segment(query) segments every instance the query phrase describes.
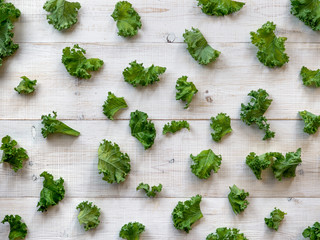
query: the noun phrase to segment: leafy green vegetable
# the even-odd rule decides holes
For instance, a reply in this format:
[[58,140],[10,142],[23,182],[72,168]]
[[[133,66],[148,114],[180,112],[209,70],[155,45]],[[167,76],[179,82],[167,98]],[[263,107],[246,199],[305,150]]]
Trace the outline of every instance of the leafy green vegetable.
[[68,47],[64,48],[63,51],[62,62],[65,66],[70,75],[80,78],[87,79],[91,78],[91,73],[90,75],[88,71],[97,71],[103,66],[104,62],[101,60],[97,58],[92,58],[88,59],[83,55],[87,52],[77,44],[72,48]]
[[284,218],[284,216],[288,213],[283,212],[279,209],[275,208],[270,214],[271,218],[266,218],[264,219],[266,224],[268,227],[277,231],[281,222]]
[[197,221],[201,219],[203,215],[200,208],[200,204],[202,197],[201,195],[197,195],[191,198],[191,199],[184,202],[179,201],[172,213],[172,218],[174,225],[175,229],[184,230],[187,234],[192,229],[191,226],[193,224]]
[[158,192],[161,192],[162,188],[162,184],[160,184],[157,186],[152,186],[150,190],[150,188],[149,184],[140,183],[136,189],[137,191],[142,189],[147,193],[145,194],[149,197],[155,197]]
[[14,27],[13,22],[20,17],[21,13],[19,9],[15,8],[15,6],[11,3],[5,3],[4,0],[0,0],[0,66],[2,66],[3,59],[10,56],[14,54],[19,47],[19,45],[14,43],[13,40],[14,34],[12,31]]
[[57,115],[57,113],[53,111],[53,116],[51,116],[51,114],[41,116],[42,122],[42,123],[44,126],[41,130],[41,132],[44,138],[45,138],[49,135],[55,133],[59,133],[72,136],[79,136],[80,134],[81,133],[71,128],[62,122],[56,119]]
[[37,205],[38,209],[38,211],[44,212],[45,211],[51,206],[57,205],[64,197],[65,193],[64,183],[64,179],[60,177],[58,180],[54,180],[52,175],[45,171],[40,174],[40,177],[44,177],[43,185],[43,189],[41,191],[40,195],[40,199]]
[[315,134],[320,126],[320,114],[319,116],[305,110],[304,111],[300,111],[299,113],[303,120],[305,125],[303,130],[305,130],[303,131],[309,134]]
[[320,224],[319,222],[315,222],[313,226],[311,228],[310,226],[304,230],[302,234],[304,238],[310,238],[310,240],[319,240],[320,238]]
[[15,140],[11,140],[11,137],[7,135],[8,136],[3,137],[2,140],[2,144],[0,148],[0,150],[3,150],[3,153],[2,158],[0,163],[5,163],[3,162],[9,163],[15,172],[19,171],[18,170],[23,168],[23,161],[28,159],[29,157],[27,154],[25,149],[20,147],[21,148],[15,147],[17,146],[17,142]]
[[258,60],[266,66],[273,68],[274,67],[282,67],[285,63],[289,62],[289,58],[285,51],[285,46],[284,44],[287,39],[286,37],[276,37],[275,33],[276,25],[272,22],[268,22],[263,25],[262,28],[258,29],[257,32],[251,32],[251,41],[259,50],[257,54]]
[[183,108],[187,109],[189,106],[191,102],[193,97],[198,91],[196,87],[193,83],[194,82],[187,82],[187,76],[183,76],[177,80],[176,85],[176,91],[177,89],[176,96],[176,100],[181,100],[187,102],[185,107]]
[[129,125],[131,129],[131,135],[138,139],[144,147],[145,150],[151,147],[154,143],[154,141],[156,137],[156,130],[154,126],[154,123],[151,122],[151,120],[147,120],[148,116],[146,113],[136,110],[135,112],[131,112],[130,116],[132,116],[130,120]]
[[78,220],[81,226],[82,223],[84,226],[85,231],[96,228],[100,223],[99,216],[100,218],[100,208],[99,208],[91,202],[85,201],[83,201],[75,208],[80,211],[78,215]]
[[213,140],[217,142],[221,141],[222,137],[226,135],[227,134],[232,132],[231,124],[231,120],[229,116],[225,113],[220,113],[214,118],[213,116],[211,119],[211,123],[210,125],[211,127],[214,131],[214,133],[211,133],[212,137]]
[[196,156],[190,155],[191,159],[193,160],[193,164],[191,166],[191,170],[198,178],[202,179],[206,179],[210,177],[211,173],[212,170],[216,173],[217,173],[220,167],[222,159],[221,155],[216,155],[210,148],[209,150],[205,150]]
[[81,7],[80,3],[78,2],[71,2],[64,0],[47,0],[43,7],[43,9],[50,13],[47,17],[48,23],[53,25],[57,30],[61,31],[69,28],[73,25],[77,23],[78,19],[77,18],[78,12]]
[[235,228],[229,228],[223,227],[225,228],[217,228],[216,230],[216,234],[212,233],[207,236],[206,240],[248,240],[244,235],[244,234],[239,232],[241,231]]
[[306,86],[320,87],[320,69],[314,71],[307,68],[303,66],[301,69],[300,74],[302,78],[303,84]]
[[240,117],[243,122],[250,126],[250,125],[254,123],[261,129],[265,131],[265,135],[263,138],[263,140],[269,139],[274,137],[275,136],[275,132],[270,131],[270,124],[267,123],[267,119],[263,116],[271,104],[272,100],[268,98],[269,95],[266,91],[266,90],[260,89],[257,91],[252,91],[247,95],[251,97],[250,101],[247,105],[241,104],[241,112]]
[[122,153],[119,147],[116,143],[112,144],[110,141],[105,140],[99,145],[98,154],[98,160],[99,158],[98,166],[99,174],[103,173],[104,177],[102,179],[110,183],[119,183],[125,181],[126,178],[131,169],[130,163],[130,159],[127,153]]
[[246,3],[230,0],[198,0],[198,6],[201,6],[203,13],[207,14],[208,15],[222,16],[226,15],[231,14],[240,10],[245,4]]
[[20,240],[25,239],[28,231],[27,230],[27,225],[21,221],[21,217],[18,215],[6,215],[2,222],[4,225],[7,221],[9,223],[10,227],[10,232],[8,238],[11,240]]
[[276,159],[273,164],[272,167],[273,172],[275,177],[280,181],[282,180],[282,177],[287,178],[295,177],[296,176],[295,171],[296,171],[296,167],[302,162],[301,157],[301,148],[300,148],[295,152],[291,152],[287,153],[285,157],[283,156]]
[[230,188],[230,192],[228,196],[229,201],[231,205],[232,209],[235,214],[238,214],[242,212],[246,209],[249,204],[249,203],[246,199],[247,196],[249,196],[249,193],[244,191],[243,189],[241,190],[235,185],[231,186],[233,187],[228,187]]
[[128,106],[124,98],[122,97],[116,97],[113,93],[109,92],[108,93],[108,97],[103,106],[103,112],[110,120],[114,120],[114,116],[120,109],[127,108]]
[[159,76],[160,75],[164,73],[165,73],[166,69],[165,67],[156,66],[152,65],[148,68],[144,68],[142,63],[140,64],[135,61],[134,61],[130,63],[130,67],[127,67],[123,72],[124,80],[130,84],[135,87],[138,85],[143,86],[147,86],[152,84],[158,81],[160,81]]
[[37,80],[33,80],[33,81],[26,77],[27,76],[22,76],[21,79],[23,79],[16,88],[13,89],[18,92],[20,94],[29,94],[33,92],[34,92],[35,88],[34,89],[35,84],[36,86]]
[[190,127],[188,122],[184,120],[182,121],[171,121],[171,123],[168,123],[164,125],[163,129],[163,133],[164,135],[168,133],[174,133],[181,130],[181,129],[185,128],[189,130],[190,132]]
[[295,15],[298,18],[308,26],[312,28],[315,32],[320,30],[320,1],[318,0],[291,0],[291,14]]
[[121,238],[129,240],[139,240],[140,238],[141,233],[145,231],[145,226],[142,224],[138,222],[128,222],[130,223],[126,224],[122,227],[120,232],[119,235]]
[[193,28],[189,31],[190,30],[185,30],[185,32],[183,35],[185,44],[186,42],[188,46],[187,48],[192,57],[200,64],[205,65],[215,61],[219,56],[221,52],[218,51],[212,48],[202,34],[199,29]]
[[132,4],[126,1],[119,1],[116,5],[114,11],[111,16],[117,23],[118,33],[119,36],[128,37],[134,36],[138,33],[138,29],[141,29],[142,24],[140,20],[140,16],[139,15],[132,6]]

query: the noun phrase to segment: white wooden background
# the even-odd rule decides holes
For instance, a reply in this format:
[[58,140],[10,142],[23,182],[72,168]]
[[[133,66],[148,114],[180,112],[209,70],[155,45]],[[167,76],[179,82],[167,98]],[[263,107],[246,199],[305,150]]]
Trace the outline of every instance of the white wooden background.
[[[30,157],[23,169],[16,173],[3,163],[0,168],[0,220],[7,214],[20,214],[28,226],[29,231],[27,239],[39,240],[64,239],[76,240],[93,239],[119,239],[118,234],[122,225],[130,221],[139,221],[147,225],[141,239],[203,239],[218,227],[237,227],[250,239],[302,239],[301,233],[305,227],[319,220],[320,209],[319,174],[319,133],[312,136],[303,133],[303,124],[296,113],[304,109],[320,114],[320,90],[304,87],[298,73],[302,65],[315,70],[320,67],[320,36],[290,14],[290,0],[247,0],[243,9],[234,15],[219,18],[207,16],[202,13],[195,0],[130,0],[142,18],[143,27],[136,38],[126,39],[117,36],[115,23],[110,16],[117,0],[80,0],[82,7],[79,13],[79,23],[70,31],[60,33],[46,22],[46,13],[42,8],[45,0],[11,0],[23,13],[15,25],[15,41],[20,44],[20,48],[15,55],[8,58],[0,69],[0,137],[8,134],[27,150]],[[302,148],[302,164],[297,169],[297,177],[279,182],[274,179],[270,170],[263,172],[263,181],[258,181],[245,163],[245,158],[250,151],[261,154],[267,151],[295,151],[298,147]],[[255,56],[257,49],[250,42],[250,31],[256,30],[269,19],[277,24],[277,33],[288,38],[286,45],[290,62],[280,69],[270,69],[262,65]],[[111,185],[101,179],[97,169],[97,149],[102,138],[117,142],[123,151],[128,153],[132,162],[132,170],[127,180],[123,184]],[[240,103],[248,101],[247,92],[260,88],[266,89],[274,100],[266,115],[270,119],[271,129],[276,132],[276,137],[269,141],[262,141],[263,133],[255,128],[244,125],[239,119]],[[87,57],[98,57],[104,60],[105,66],[89,80],[78,80],[68,74],[61,62],[62,48],[78,43],[87,50]],[[183,42],[182,33],[193,26],[200,29],[213,47],[222,52],[218,60],[210,66],[201,66],[191,58]],[[203,194],[201,206],[204,216],[188,235],[173,228],[171,213],[176,203],[197,194]],[[123,80],[122,71],[133,59],[148,65],[153,63],[168,68],[158,84],[145,88],[134,88]],[[37,212],[36,206],[43,181],[38,175],[45,170],[65,180],[66,194],[65,199],[46,213]],[[146,112],[156,125],[158,135],[154,145],[150,150],[144,151],[142,145],[130,135],[128,121],[130,113],[138,109]],[[190,155],[209,148],[224,157],[220,171],[205,181],[197,179],[190,171]],[[55,136],[45,139],[41,135],[40,116],[56,110],[60,119],[81,132],[81,137]],[[83,200],[92,201],[101,208],[101,223],[96,230],[85,232],[76,219],[77,214],[76,205]],[[210,134],[209,119],[220,112],[225,112],[231,115],[234,132],[218,144],[212,141]],[[175,100],[175,81],[181,75],[187,75],[196,85],[199,91],[188,110],[183,109],[183,103]],[[102,105],[109,91],[126,98],[130,108],[117,115],[118,120],[110,121],[102,114]],[[228,189],[233,183],[250,192],[250,204],[243,214],[234,215],[227,199]],[[171,136],[161,136],[163,124],[174,119],[189,119],[191,131],[182,131]],[[278,232],[269,230],[263,222],[275,206],[288,213]],[[37,90],[33,96],[20,96],[13,89],[24,75],[38,80]],[[136,192],[135,188],[142,181],[151,184],[163,183],[164,189],[155,199],[147,199],[142,192]],[[9,231],[8,225],[0,225],[0,239],[6,239]]]

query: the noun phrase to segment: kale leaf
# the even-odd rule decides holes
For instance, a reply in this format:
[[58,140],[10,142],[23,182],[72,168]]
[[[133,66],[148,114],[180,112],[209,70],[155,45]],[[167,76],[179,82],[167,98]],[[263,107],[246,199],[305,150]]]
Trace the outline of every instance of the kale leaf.
[[116,97],[113,93],[109,92],[108,93],[108,97],[103,106],[103,112],[110,120],[114,120],[114,115],[120,110],[124,108],[127,108],[128,106],[124,98],[122,97]]
[[303,83],[305,86],[320,87],[320,69],[316,70],[311,70],[304,66],[301,69],[300,74],[302,78]]
[[268,227],[277,231],[281,222],[284,218],[284,217],[287,213],[284,212],[279,209],[275,208],[270,214],[271,217],[270,218],[266,218],[264,219],[266,224]]
[[84,226],[85,231],[96,228],[100,223],[99,216],[100,218],[100,208],[99,208],[91,202],[85,201],[83,201],[75,208],[80,211],[78,215],[78,220],[81,226],[82,223]]
[[246,209],[249,204],[249,203],[246,199],[247,196],[249,196],[249,193],[244,191],[243,189],[241,190],[235,185],[231,186],[233,187],[228,187],[230,188],[230,192],[228,196],[229,201],[231,205],[232,209],[235,214],[238,214],[242,212]]
[[320,224],[319,222],[315,222],[313,226],[311,228],[310,226],[304,230],[302,234],[304,238],[310,238],[310,240],[319,240],[320,238]]
[[304,130],[305,133],[311,134],[315,134],[320,126],[320,114],[319,116],[305,110],[304,111],[300,111],[299,113],[304,122],[305,125],[303,130]]
[[235,228],[228,228],[224,227],[222,228],[217,228],[216,230],[216,234],[212,233],[207,236],[206,240],[248,240],[244,235],[244,234],[239,232],[241,231]]
[[26,77],[27,76],[22,76],[21,79],[23,79],[16,88],[13,89],[18,92],[20,94],[29,94],[33,92],[34,92],[35,88],[34,89],[35,84],[36,86],[37,80],[33,80],[33,81]]
[[194,82],[187,82],[187,76],[183,76],[177,80],[176,85],[176,91],[177,89],[176,96],[176,100],[181,100],[187,102],[185,107],[183,108],[187,109],[189,106],[191,102],[193,97],[198,91],[198,90],[194,84],[192,83]]
[[211,127],[214,131],[214,133],[211,133],[213,141],[220,142],[222,138],[223,137],[227,134],[231,133],[232,131],[231,124],[231,120],[229,116],[225,113],[219,113],[216,117],[212,117],[211,119],[211,123],[210,125]]
[[161,192],[162,188],[162,184],[160,184],[157,186],[153,186],[150,188],[149,184],[140,183],[136,189],[137,191],[142,189],[147,193],[145,194],[149,197],[155,197],[157,193]]
[[140,238],[141,232],[142,234],[145,230],[145,226],[142,224],[138,222],[129,222],[129,223],[124,225],[121,229],[119,235],[121,238],[129,240],[139,240]]
[[320,31],[320,1],[318,0],[291,0],[291,14],[295,15],[298,18],[308,26],[312,28],[315,31]]
[[188,122],[184,120],[180,121],[171,121],[171,123],[168,122],[168,123],[164,125],[163,129],[163,133],[164,135],[168,133],[174,133],[181,130],[181,129],[185,128],[189,130],[190,132],[190,127]]
[[27,230],[27,225],[21,221],[21,217],[18,215],[6,215],[2,222],[4,225],[7,221],[9,223],[10,227],[10,232],[8,238],[11,240],[20,240],[25,239],[28,231]]
[[207,14],[208,15],[222,16],[231,14],[240,10],[245,4],[246,3],[230,0],[198,0],[198,6],[201,6],[203,13]]

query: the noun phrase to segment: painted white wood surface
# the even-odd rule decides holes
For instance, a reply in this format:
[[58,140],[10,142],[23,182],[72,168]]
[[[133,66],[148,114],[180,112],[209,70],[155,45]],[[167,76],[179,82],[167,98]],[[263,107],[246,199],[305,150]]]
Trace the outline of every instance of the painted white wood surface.
[[[23,147],[27,149],[30,158],[22,171],[15,173],[6,165],[2,164],[0,168],[0,220],[7,214],[20,214],[29,227],[28,239],[44,240],[59,239],[119,239],[118,233],[122,225],[130,221],[140,221],[146,225],[146,231],[140,239],[203,239],[218,226],[237,227],[250,239],[302,239],[301,233],[305,227],[319,220],[320,195],[319,190],[319,134],[309,136],[302,131],[304,125],[297,115],[298,111],[306,109],[319,114],[319,89],[305,88],[298,74],[303,65],[313,69],[320,68],[320,36],[290,14],[290,0],[249,0],[241,11],[231,16],[219,18],[206,16],[197,6],[197,0],[131,0],[142,18],[143,28],[137,36],[129,40],[117,36],[115,24],[111,16],[116,0],[81,0],[79,23],[70,31],[60,33],[47,23],[42,0],[12,0],[14,4],[22,11],[22,15],[15,25],[15,40],[20,44],[20,48],[15,55],[5,60],[0,72],[0,137],[9,134]],[[302,148],[302,164],[298,166],[296,178],[277,182],[269,169],[264,172],[262,181],[256,180],[252,172],[245,164],[245,157],[252,151],[261,154],[268,151],[294,152],[298,147]],[[257,50],[250,42],[250,32],[255,30],[270,19],[277,24],[277,33],[288,38],[286,46],[291,61],[280,69],[269,69],[261,64],[255,56]],[[107,139],[118,143],[123,151],[128,153],[131,159],[132,170],[127,180],[123,184],[111,185],[102,180],[97,170],[97,150],[101,139]],[[271,129],[276,132],[276,137],[269,141],[262,141],[263,133],[254,127],[248,127],[239,120],[240,104],[248,101],[247,92],[260,88],[266,89],[274,100],[266,115],[270,119]],[[89,80],[77,80],[68,74],[61,62],[62,48],[78,43],[87,50],[87,57],[98,57],[104,60],[105,66]],[[204,198],[201,206],[204,216],[188,235],[174,229],[171,219],[171,211],[178,202],[197,194],[202,194]],[[190,56],[183,41],[182,33],[193,26],[200,29],[212,46],[223,53],[215,63],[206,67],[198,65]],[[135,88],[123,81],[122,71],[132,60],[168,67],[158,84],[146,88]],[[61,203],[44,214],[36,212],[36,205],[42,185],[40,173],[45,170],[65,179],[66,197]],[[130,112],[137,109],[146,111],[157,127],[157,138],[155,144],[150,150],[144,151],[140,143],[130,135],[128,120]],[[210,148],[224,158],[220,170],[209,179],[204,181],[197,179],[190,171],[190,155]],[[55,136],[46,139],[41,138],[40,116],[56,110],[60,119],[81,132],[81,137]],[[86,232],[78,225],[75,206],[83,200],[93,201],[102,209],[101,224],[95,231]],[[218,144],[212,141],[210,134],[209,119],[220,112],[226,112],[231,116],[234,132]],[[175,100],[175,81],[181,75],[187,75],[196,85],[199,91],[188,110],[183,109],[183,103]],[[234,183],[250,192],[250,206],[240,217],[233,214],[227,199],[228,187]],[[129,108],[121,112],[113,122],[106,119],[100,110],[109,90],[126,98]],[[278,232],[271,231],[265,226],[264,220],[275,206],[289,213]],[[174,135],[162,136],[162,126],[170,119],[188,119],[191,126],[191,132],[184,130]],[[13,89],[24,75],[38,80],[37,90],[32,96],[20,96]],[[140,182],[155,184],[161,183],[165,186],[158,198],[151,200],[134,190]],[[9,226],[0,224],[0,239],[6,239]]]

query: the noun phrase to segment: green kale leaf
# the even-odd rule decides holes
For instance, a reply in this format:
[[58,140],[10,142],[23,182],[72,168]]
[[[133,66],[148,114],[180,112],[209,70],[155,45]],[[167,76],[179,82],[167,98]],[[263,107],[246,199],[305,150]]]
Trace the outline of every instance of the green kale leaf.
[[300,74],[302,78],[303,83],[305,86],[320,87],[320,69],[314,71],[307,68],[303,66],[301,69]]
[[22,76],[21,79],[23,79],[16,88],[13,89],[18,92],[20,94],[29,94],[33,92],[34,92],[35,88],[34,89],[35,84],[36,86],[37,80],[33,80],[33,81],[26,77],[27,76]]
[[92,58],[88,59],[83,55],[87,52],[77,44],[72,48],[68,47],[64,48],[63,51],[62,62],[65,66],[70,75],[74,76],[78,78],[88,79],[91,78],[91,73],[90,75],[88,71],[96,71],[100,69],[103,65],[105,63],[101,60],[97,58]]
[[104,177],[102,179],[110,183],[119,183],[125,181],[126,178],[131,169],[130,163],[130,159],[127,153],[122,153],[119,147],[116,143],[112,144],[110,141],[105,140],[99,145],[98,154],[98,160],[99,158],[98,166],[99,174],[103,173]]
[[78,19],[77,19],[79,8],[80,10],[81,6],[79,2],[71,2],[64,0],[47,0],[43,7],[43,9],[50,13],[47,17],[48,23],[53,25],[57,30],[61,31],[69,28],[73,25],[77,23]]
[[304,111],[300,111],[299,113],[303,120],[305,125],[303,130],[304,130],[305,133],[311,134],[315,134],[320,126],[320,116],[314,114],[305,110]]
[[228,187],[230,188],[230,192],[228,196],[229,201],[231,205],[232,209],[235,214],[238,214],[242,212],[246,209],[249,204],[249,203],[246,199],[247,196],[249,196],[249,193],[244,191],[243,189],[241,190],[235,185],[231,186],[233,187]]
[[281,222],[284,218],[284,217],[287,213],[284,212],[279,209],[275,208],[270,214],[271,218],[266,218],[264,219],[266,224],[268,227],[277,231]]
[[220,142],[222,138],[223,137],[227,134],[232,132],[231,124],[231,120],[229,116],[225,113],[220,113],[214,118],[213,116],[211,119],[211,123],[210,125],[211,127],[214,131],[214,133],[211,133],[213,141]]
[[304,230],[302,234],[304,238],[310,238],[310,240],[319,240],[320,238],[320,224],[319,222],[315,222],[313,226],[311,228],[310,226]]
[[152,186],[150,190],[150,188],[149,184],[140,183],[136,189],[137,191],[142,189],[147,193],[145,194],[149,197],[155,197],[157,193],[162,191],[162,184],[160,184],[157,186]]
[[217,228],[216,230],[216,234],[212,233],[207,236],[206,240],[248,240],[244,235],[244,234],[239,232],[241,231],[235,228],[229,228],[223,227],[225,228]]
[[41,191],[40,195],[40,199],[37,205],[38,209],[38,211],[44,212],[45,211],[51,206],[57,205],[64,197],[65,193],[64,183],[64,179],[60,177],[58,180],[54,180],[52,175],[45,171],[39,175],[41,176],[39,177],[44,177],[43,185],[43,189]]
[[80,134],[81,133],[71,128],[62,122],[56,119],[57,115],[57,113],[53,111],[53,116],[51,116],[51,114],[41,116],[42,122],[42,123],[44,126],[41,130],[41,132],[44,138],[45,138],[49,135],[55,133],[59,133],[72,136],[79,136]]
[[21,221],[21,217],[18,215],[6,215],[2,222],[4,225],[7,221],[9,223],[10,227],[10,232],[8,238],[11,240],[20,240],[25,239],[28,231],[27,230],[27,225]]
[[250,125],[254,123],[260,128],[258,129],[262,129],[265,131],[265,135],[263,138],[263,140],[269,139],[274,137],[275,136],[275,132],[270,131],[270,124],[267,123],[267,119],[263,116],[271,104],[272,100],[268,98],[269,94],[265,91],[267,90],[260,89],[257,91],[252,91],[247,95],[251,97],[250,101],[247,105],[241,104],[241,112],[240,117],[243,122],[250,126]]
[[176,100],[181,100],[187,102],[185,107],[183,108],[187,109],[189,106],[191,102],[193,97],[198,91],[196,87],[193,83],[194,82],[187,82],[187,76],[183,76],[177,80],[176,85],[176,91],[177,89],[176,96]]
[[198,0],[198,6],[201,6],[203,13],[207,14],[208,15],[222,16],[231,14],[240,10],[245,4],[246,3],[230,0]]
[[83,201],[75,208],[80,211],[78,215],[78,220],[81,226],[82,223],[84,226],[85,231],[96,228],[100,223],[99,216],[100,218],[100,208],[99,208],[91,202],[85,201]]
[[14,171],[17,172],[18,170],[23,168],[23,161],[28,159],[29,157],[27,154],[25,149],[20,147],[21,148],[15,147],[17,146],[17,142],[15,140],[11,140],[11,137],[7,135],[8,136],[3,137],[2,140],[2,144],[0,148],[0,150],[3,150],[3,153],[2,158],[0,163],[5,163],[3,162],[9,163]]
[[19,9],[15,8],[15,6],[11,3],[5,3],[4,0],[0,0],[0,66],[2,66],[3,59],[10,56],[14,54],[19,47],[19,45],[14,43],[13,40],[14,34],[12,31],[14,27],[13,22],[20,17],[21,13]]
[[201,219],[203,215],[200,208],[200,204],[202,197],[201,195],[197,195],[191,198],[191,199],[184,202],[179,201],[172,213],[172,218],[174,225],[175,229],[184,230],[187,234],[192,229],[191,226],[193,224],[197,221]]
[[141,232],[142,234],[145,230],[145,226],[142,224],[138,222],[129,222],[129,223],[124,225],[121,229],[119,235],[121,238],[129,240],[139,240],[140,238]]
[[119,1],[116,5],[114,11],[111,16],[117,23],[118,33],[119,36],[127,37],[131,37],[136,35],[138,33],[138,29],[141,29],[142,25],[139,14],[138,14],[132,6],[132,4],[126,1]]
[[301,148],[300,148],[295,152],[291,152],[287,153],[285,157],[283,155],[281,158],[277,158],[272,165],[272,169],[275,177],[280,181],[282,180],[282,177],[287,178],[295,177],[296,176],[295,172],[298,165],[302,162],[301,157]]
[[191,170],[198,178],[202,179],[206,179],[210,177],[211,173],[212,170],[216,173],[217,173],[220,167],[222,159],[221,155],[217,155],[210,149],[208,150],[204,150],[199,154],[196,156],[190,155],[191,159],[193,160],[193,164],[191,166]]
[[116,97],[113,93],[109,92],[108,93],[108,97],[103,106],[103,112],[110,120],[114,120],[114,115],[120,110],[124,108],[127,108],[128,106],[124,98],[122,97]]
[[298,18],[308,26],[312,28],[315,32],[320,30],[320,1],[318,0],[291,0],[291,14],[295,15]]
[[266,66],[273,68],[274,67],[282,67],[285,63],[289,62],[289,58],[285,51],[285,46],[284,44],[287,39],[286,37],[276,37],[275,33],[276,25],[272,22],[268,22],[263,25],[262,28],[258,29],[257,32],[251,32],[251,41],[259,50],[257,54],[258,60]]
[[129,125],[131,129],[131,135],[139,140],[144,147],[145,150],[151,147],[154,143],[154,141],[156,137],[156,130],[154,126],[154,123],[151,122],[151,120],[147,120],[148,116],[146,113],[136,110],[135,112],[131,112],[130,116],[132,116],[130,120]]
[[212,48],[202,34],[199,29],[192,28],[192,30],[185,30],[185,32],[183,35],[185,44],[186,42],[188,46],[187,48],[192,57],[200,64],[205,65],[215,61],[219,56],[221,52],[218,51]]
[[160,75],[164,73],[165,73],[166,69],[165,67],[155,66],[153,65],[148,68],[144,68],[142,63],[140,64],[135,61],[134,61],[130,63],[130,67],[127,67],[123,72],[124,80],[130,84],[135,87],[138,85],[143,86],[147,86],[152,84],[158,81],[160,81],[159,76]]
[[188,122],[184,120],[182,121],[171,121],[171,123],[168,122],[168,123],[164,125],[163,130],[163,135],[167,134],[168,133],[174,133],[181,130],[181,129],[185,128],[189,130],[190,132],[190,127]]

